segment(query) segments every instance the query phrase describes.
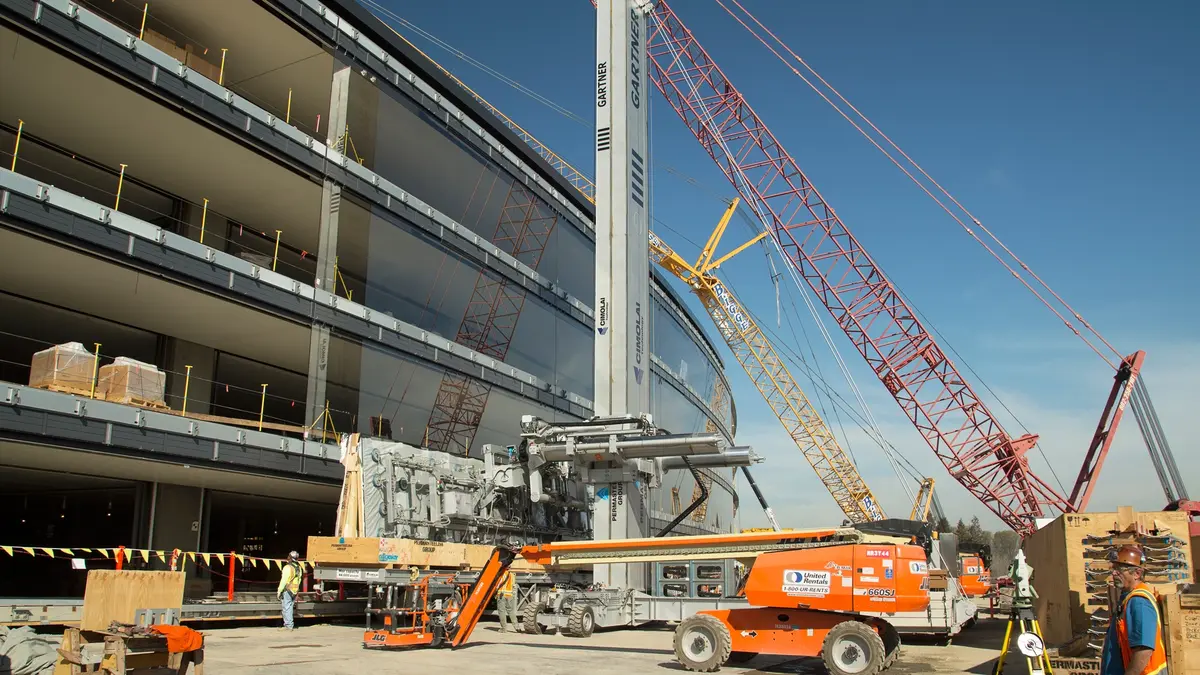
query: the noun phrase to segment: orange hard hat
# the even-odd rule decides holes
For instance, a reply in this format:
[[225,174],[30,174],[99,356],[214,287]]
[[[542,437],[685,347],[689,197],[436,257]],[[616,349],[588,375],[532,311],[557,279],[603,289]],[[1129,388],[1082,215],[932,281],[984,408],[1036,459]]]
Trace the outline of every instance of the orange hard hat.
[[1121,546],[1116,552],[1110,560],[1115,564],[1120,564],[1140,567],[1143,565],[1145,558],[1143,551],[1139,546],[1129,544]]

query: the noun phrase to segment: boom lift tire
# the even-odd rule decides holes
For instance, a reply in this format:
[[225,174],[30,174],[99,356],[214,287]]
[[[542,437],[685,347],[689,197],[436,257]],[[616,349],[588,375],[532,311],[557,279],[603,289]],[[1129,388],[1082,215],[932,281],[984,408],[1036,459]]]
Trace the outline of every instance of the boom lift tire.
[[572,607],[564,634],[570,637],[577,637],[586,638],[592,635],[595,625],[594,609],[589,605],[583,604],[577,604]]
[[540,604],[536,602],[531,601],[527,602],[522,612],[522,625],[524,633],[540,635],[546,632],[542,625],[538,621],[538,615],[542,608]]
[[730,659],[732,652],[730,635],[726,624],[712,615],[696,614],[681,622],[675,631],[674,642],[674,649],[677,660],[688,670],[702,672],[715,672]]
[[833,675],[874,675],[884,670],[887,655],[883,640],[872,626],[856,620],[847,620],[833,627],[827,635],[823,643],[822,656],[827,669]]
[[748,662],[758,655],[758,653],[741,651],[732,651],[728,660],[727,663],[732,664],[742,664]]
[[886,670],[893,666],[900,654],[901,642],[900,636],[896,628],[889,623],[885,625],[882,638],[885,647],[886,655],[883,666],[883,670]]

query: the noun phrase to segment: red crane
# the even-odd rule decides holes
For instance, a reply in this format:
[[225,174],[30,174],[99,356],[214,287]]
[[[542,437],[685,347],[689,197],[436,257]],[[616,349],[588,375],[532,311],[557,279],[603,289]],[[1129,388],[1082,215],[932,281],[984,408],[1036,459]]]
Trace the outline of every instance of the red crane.
[[1085,508],[1097,475],[1110,446],[1144,358],[1142,351],[1125,358],[1119,366],[1113,387],[1071,498],[1065,498],[1031,471],[1026,454],[1038,442],[1035,434],[1011,437],[927,331],[893,285],[734,86],[665,1],[656,0],[648,43],[649,77],[781,247],[787,259],[818,297],[953,477],[1013,529],[1024,535],[1035,528],[1034,520],[1045,515],[1047,508],[1069,513]]

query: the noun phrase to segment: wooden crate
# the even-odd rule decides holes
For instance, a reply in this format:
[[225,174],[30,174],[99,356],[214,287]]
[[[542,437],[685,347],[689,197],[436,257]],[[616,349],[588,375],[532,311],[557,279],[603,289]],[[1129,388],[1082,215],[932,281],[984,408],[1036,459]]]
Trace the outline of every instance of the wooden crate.
[[1200,596],[1194,595],[1173,594],[1163,598],[1161,603],[1165,642],[1168,658],[1168,673],[1200,673]]
[[[1061,516],[1027,537],[1023,545],[1027,561],[1034,569],[1033,585],[1039,595],[1034,605],[1048,645],[1062,645],[1088,629],[1093,608],[1088,607],[1083,539],[1088,536],[1101,536],[1114,529],[1123,529],[1134,522],[1150,530],[1157,526],[1169,528],[1172,534],[1184,538],[1188,536],[1188,515],[1180,512],[1137,512],[1123,506],[1119,512],[1070,514]],[[1159,594],[1175,593],[1176,583],[1154,585]],[[1185,547],[1185,554],[1189,557],[1187,569],[1191,569],[1190,551]]]
[[1190,544],[1192,560],[1193,577],[1193,581],[1200,581],[1200,535],[1190,537]]
[[[1100,659],[1087,657],[1064,657],[1051,654],[1049,659],[1051,667],[1055,675],[1092,675],[1100,673]],[[1020,658],[1019,653],[1014,650],[1008,658]],[[1006,671],[1008,665],[1006,661]]]
[[[306,560],[319,565],[379,566],[384,565],[400,567],[416,566],[420,568],[443,569],[480,569],[485,565],[494,547],[486,545],[442,542],[392,538],[365,538],[309,536]],[[521,571],[544,570],[542,566],[518,559],[511,565],[512,569]]]
[[120,570],[89,570],[87,577],[84,599],[83,614],[79,628],[85,631],[106,631],[111,622],[134,623],[137,609],[181,609],[185,582],[185,572]]

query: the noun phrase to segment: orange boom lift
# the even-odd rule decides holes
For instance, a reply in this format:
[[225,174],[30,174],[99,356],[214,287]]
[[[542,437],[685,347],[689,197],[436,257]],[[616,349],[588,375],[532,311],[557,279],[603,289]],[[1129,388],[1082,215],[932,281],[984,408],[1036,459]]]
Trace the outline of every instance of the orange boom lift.
[[[889,668],[899,654],[900,638],[893,625],[876,614],[925,610],[929,604],[926,549],[904,537],[866,534],[850,527],[832,529],[596,541],[553,542],[516,549],[496,548],[464,599],[451,577],[430,576],[414,587],[419,609],[364,634],[366,647],[457,646],[467,642],[505,571],[518,556],[535,563],[556,566],[690,559],[743,559],[751,561],[738,598],[724,599],[720,608],[702,609],[680,622],[674,640],[676,658],[687,670],[709,672],[758,654],[822,657],[830,673],[871,675]],[[428,586],[441,582],[450,593],[445,605],[429,599]],[[675,602],[667,598],[647,598],[648,604]]]

